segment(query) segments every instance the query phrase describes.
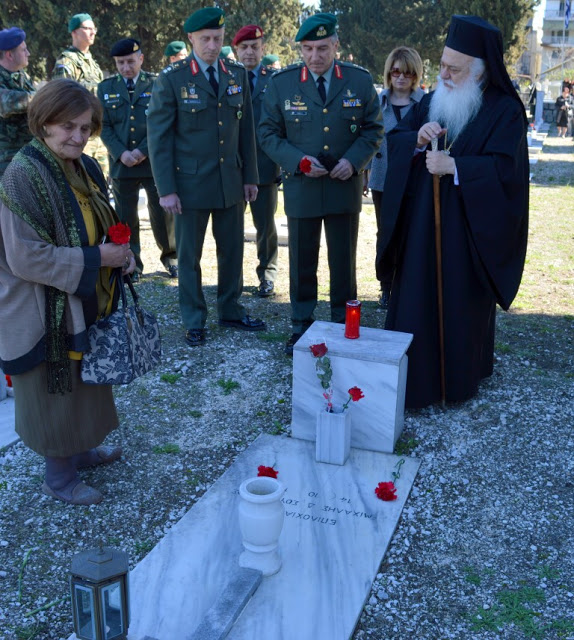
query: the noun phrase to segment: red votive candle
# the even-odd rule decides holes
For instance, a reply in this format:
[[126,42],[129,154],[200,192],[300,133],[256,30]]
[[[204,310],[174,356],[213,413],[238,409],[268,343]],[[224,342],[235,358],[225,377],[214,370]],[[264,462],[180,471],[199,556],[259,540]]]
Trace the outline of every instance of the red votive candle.
[[345,337],[351,339],[355,339],[359,338],[360,330],[361,302],[357,300],[346,301],[346,310]]

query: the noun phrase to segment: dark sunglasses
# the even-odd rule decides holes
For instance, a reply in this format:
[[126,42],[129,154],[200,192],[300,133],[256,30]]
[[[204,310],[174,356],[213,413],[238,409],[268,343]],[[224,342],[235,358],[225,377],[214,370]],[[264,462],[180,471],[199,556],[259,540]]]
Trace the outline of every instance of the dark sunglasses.
[[416,76],[414,72],[406,71],[402,71],[397,68],[393,68],[390,72],[391,76],[396,78],[400,77],[401,73],[406,79],[410,79]]

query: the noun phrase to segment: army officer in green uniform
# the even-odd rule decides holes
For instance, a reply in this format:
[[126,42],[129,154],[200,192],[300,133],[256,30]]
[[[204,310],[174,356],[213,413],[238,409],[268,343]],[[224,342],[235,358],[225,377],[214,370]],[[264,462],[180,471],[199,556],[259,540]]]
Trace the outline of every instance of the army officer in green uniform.
[[98,85],[103,79],[103,74],[98,64],[89,51],[90,47],[94,43],[97,30],[91,16],[85,12],[73,16],[68,23],[68,30],[72,38],[72,46],[64,49],[56,61],[52,74],[52,78],[72,78],[96,95]]
[[335,15],[318,12],[304,22],[295,38],[300,43],[303,63],[292,65],[275,73],[268,84],[258,133],[262,148],[284,171],[284,194],[289,236],[290,292],[293,334],[286,345],[286,353],[291,354],[295,343],[313,321],[313,313],[317,303],[317,269],[322,223],[325,227],[330,273],[331,320],[335,322],[344,322],[346,301],[355,298],[357,293],[355,268],[359,218],[362,201],[362,170],[379,147],[383,132],[379,104],[371,76],[364,68],[335,60],[338,44]]
[[121,221],[127,223],[131,229],[130,247],[135,257],[137,270],[132,277],[138,279],[143,270],[141,255],[140,234],[138,211],[139,192],[142,187],[146,190],[150,221],[155,240],[160,250],[160,259],[171,277],[177,277],[177,260],[175,246],[174,217],[165,213],[160,205],[148,156],[147,129],[147,111],[156,75],[142,70],[144,57],[138,40],[127,38],[115,43],[110,52],[119,73],[99,83],[98,96],[104,111],[101,137],[109,153],[110,174],[116,210]]
[[14,155],[33,138],[28,128],[27,112],[29,103],[35,91],[30,79],[23,70],[28,65],[29,53],[25,41],[26,35],[24,31],[16,27],[0,30],[0,178]]
[[[258,297],[269,297],[275,294],[274,290],[277,271],[278,249],[278,240],[275,217],[277,207],[280,170],[279,166],[265,154],[258,143],[257,148],[257,159],[259,178],[257,199],[250,206],[256,231],[258,265],[256,271],[259,280]],[[257,25],[251,24],[243,27],[237,32],[232,42],[236,50],[238,60],[244,65],[248,72],[254,115],[256,129],[261,116],[262,105],[267,84],[274,70],[261,65],[264,48],[262,28]]]
[[206,229],[210,215],[217,248],[218,268],[217,311],[220,325],[251,331],[265,330],[265,323],[248,315],[239,301],[242,292],[243,232],[244,203],[256,199],[258,178],[252,108],[246,70],[235,62],[218,60],[224,38],[224,14],[218,7],[198,9],[183,25],[194,50],[187,59],[166,67],[156,80],[148,112],[148,142],[153,173],[160,197],[160,202],[167,213],[176,215],[176,238],[179,263],[179,293],[180,307],[188,344],[195,346],[204,343],[207,307],[202,288],[200,263]]
[[[97,95],[97,87],[104,77],[100,67],[90,52],[90,46],[94,44],[97,29],[90,15],[86,13],[79,13],[71,17],[68,23],[68,30],[72,38],[72,46],[63,50],[57,59],[52,74],[52,79],[61,78],[69,78],[77,81],[95,95]],[[107,154],[100,137],[93,137],[89,141],[83,152],[97,160],[106,176],[108,175]]]

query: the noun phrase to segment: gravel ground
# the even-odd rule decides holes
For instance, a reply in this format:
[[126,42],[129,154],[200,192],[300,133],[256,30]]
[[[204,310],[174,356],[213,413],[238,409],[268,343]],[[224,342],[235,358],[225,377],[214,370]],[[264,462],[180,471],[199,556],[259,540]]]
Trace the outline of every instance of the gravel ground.
[[[418,457],[423,463],[354,635],[355,640],[574,638],[574,444],[573,331],[574,327],[572,213],[572,143],[550,137],[535,177],[529,257],[522,289],[511,312],[498,314],[495,371],[473,400],[440,410],[436,408],[408,412],[397,452]],[[42,459],[19,444],[0,452],[0,638],[6,640],[67,638],[72,629],[67,592],[67,573],[72,555],[100,540],[128,551],[132,566],[142,559],[260,432],[289,438],[291,394],[291,361],[283,355],[283,345],[289,333],[287,250],[281,247],[278,295],[269,301],[256,298],[255,246],[246,244],[245,301],[251,314],[267,320],[269,332],[247,335],[215,325],[215,251],[211,238],[207,241],[202,265],[210,310],[208,344],[193,350],[185,345],[178,311],[177,284],[162,273],[150,231],[146,229],[144,253],[147,275],[138,287],[145,306],[157,313],[163,330],[164,361],[158,370],[126,388],[118,388],[116,396],[122,425],[107,441],[124,445],[124,459],[110,467],[85,471],[84,478],[106,495],[102,505],[74,508],[41,495]],[[381,327],[385,316],[377,307],[377,285],[373,271],[375,222],[372,207],[366,206],[361,220],[359,274],[365,326]],[[322,287],[317,319],[328,320],[326,263],[320,265]]]

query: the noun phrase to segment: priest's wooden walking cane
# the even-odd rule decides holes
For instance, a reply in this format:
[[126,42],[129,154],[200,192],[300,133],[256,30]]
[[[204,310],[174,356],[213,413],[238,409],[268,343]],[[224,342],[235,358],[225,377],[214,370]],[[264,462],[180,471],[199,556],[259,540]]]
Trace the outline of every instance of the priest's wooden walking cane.
[[[438,320],[439,330],[440,372],[441,406],[445,410],[446,393],[445,370],[444,326],[443,300],[442,255],[441,220],[440,185],[440,176],[433,173],[434,218],[435,231],[436,265],[437,287]],[[431,147],[432,151],[438,151],[438,139],[436,138],[431,141]]]

